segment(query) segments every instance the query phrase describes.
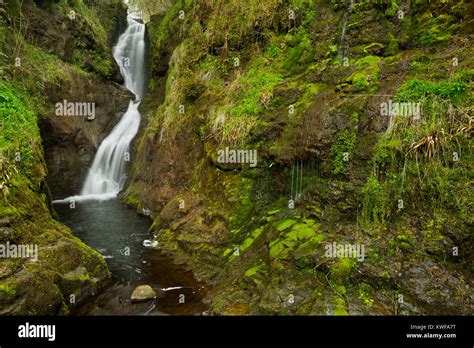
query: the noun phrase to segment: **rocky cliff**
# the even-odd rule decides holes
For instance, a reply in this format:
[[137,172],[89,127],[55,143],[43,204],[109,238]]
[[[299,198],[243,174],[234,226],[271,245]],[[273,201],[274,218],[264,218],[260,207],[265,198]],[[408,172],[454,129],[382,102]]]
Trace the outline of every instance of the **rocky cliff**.
[[[186,263],[198,278],[211,286],[207,298],[212,314],[384,315],[467,314],[473,313],[473,227],[472,82],[474,74],[473,48],[473,6],[469,1],[372,0],[174,0],[147,23],[149,92],[140,105],[144,125],[136,140],[127,188],[121,196],[126,203],[153,218],[151,231],[160,249],[172,255],[177,263]],[[53,218],[52,199],[77,194],[98,145],[122,115],[131,97],[124,87],[110,49],[125,25],[126,7],[118,0],[12,0],[0,5],[0,245],[38,246],[38,259],[0,257],[0,314],[67,314],[72,304],[97,291],[110,275],[102,257],[74,237],[70,230]],[[85,107],[81,117],[67,115],[67,103]]]
[[[1,257],[0,262],[0,314],[35,315],[66,314],[71,307],[97,291],[110,275],[102,256],[74,237],[69,229],[51,217],[55,215],[51,205],[52,198],[64,198],[79,191],[82,178],[92,159],[98,144],[125,111],[131,94],[122,86],[119,70],[111,54],[111,48],[124,24],[128,12],[120,1],[12,1],[0,5],[0,239],[1,245],[30,246],[38,251],[37,258]],[[70,115],[58,112],[57,103],[94,105],[94,118],[87,115]]]
[[[150,94],[141,106],[147,125],[138,140],[131,182],[123,198],[140,212],[149,209],[154,220],[152,230],[160,247],[191,266],[196,275],[214,286],[208,298],[215,314],[468,314],[473,310],[472,250],[472,88],[473,68],[472,51],[473,5],[464,1],[378,1],[276,0],[257,1],[235,0],[179,0],[165,13],[154,17],[148,25],[151,49]],[[332,245],[364,247],[363,258],[337,257],[327,252]],[[225,160],[219,156],[231,150],[256,153],[258,162]]]

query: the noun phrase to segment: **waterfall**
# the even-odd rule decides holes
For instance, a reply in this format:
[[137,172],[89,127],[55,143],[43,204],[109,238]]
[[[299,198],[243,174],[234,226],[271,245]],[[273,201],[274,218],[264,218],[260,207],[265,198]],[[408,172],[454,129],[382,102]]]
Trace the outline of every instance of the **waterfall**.
[[138,103],[130,101],[129,108],[120,121],[108,136],[101,143],[89,172],[80,196],[87,196],[104,195],[114,197],[122,188],[125,181],[125,165],[130,156],[128,152],[130,144],[138,130],[140,122],[140,115],[138,111]]
[[124,78],[126,87],[135,94],[139,101],[143,96],[144,82],[144,68],[143,68],[145,48],[145,39],[144,41],[145,28],[144,24],[138,22],[132,18],[128,18],[128,25],[126,30],[120,37],[117,44],[113,49],[113,55],[119,66],[121,73]]
[[340,42],[337,55],[340,56],[342,55],[342,48],[346,32],[347,25],[349,18],[350,12],[355,2],[355,0],[351,0],[349,6],[348,10],[346,12],[344,17],[344,21],[341,35]]
[[99,147],[87,176],[80,195],[64,199],[57,202],[76,200],[98,199],[98,200],[114,198],[121,191],[126,180],[126,163],[130,160],[129,147],[139,128],[141,115],[137,109],[144,92],[144,85],[145,25],[130,17],[129,16],[127,30],[119,37],[117,45],[113,49],[113,55],[119,67],[127,88],[135,94],[136,101],[130,101],[128,109],[119,122],[102,142]]

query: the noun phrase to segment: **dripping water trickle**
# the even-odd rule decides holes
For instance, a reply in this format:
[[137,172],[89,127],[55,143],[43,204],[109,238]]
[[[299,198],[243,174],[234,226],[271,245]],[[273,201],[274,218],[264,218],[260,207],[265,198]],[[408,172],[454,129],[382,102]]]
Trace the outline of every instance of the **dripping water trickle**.
[[343,52],[343,45],[347,27],[347,24],[349,19],[350,13],[352,8],[355,3],[355,0],[351,0],[348,8],[346,12],[344,17],[344,21],[341,36],[338,51],[338,56],[341,56]]

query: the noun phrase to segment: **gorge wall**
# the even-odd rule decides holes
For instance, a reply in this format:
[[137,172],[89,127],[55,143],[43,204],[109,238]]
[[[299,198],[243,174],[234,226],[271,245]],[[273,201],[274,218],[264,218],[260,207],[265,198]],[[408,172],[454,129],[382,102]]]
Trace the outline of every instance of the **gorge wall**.
[[[179,0],[147,24],[151,46],[150,93],[141,106],[146,125],[138,140],[130,185],[123,198],[139,212],[150,211],[154,221],[152,229],[160,248],[189,264],[197,276],[214,286],[208,297],[213,314],[466,314],[472,311],[472,190],[467,190],[472,184],[472,57],[472,4],[464,1],[354,1],[294,0],[245,1],[241,0]],[[225,149],[257,151],[258,165],[223,163],[218,154]],[[363,263],[354,258],[328,257],[328,245],[363,245],[366,251]],[[393,102],[422,107],[420,114],[392,115],[382,110]]]
[[[71,307],[97,291],[110,276],[104,258],[74,237],[68,228],[54,219],[55,213],[51,205],[52,199],[64,198],[79,191],[98,144],[125,112],[132,94],[123,87],[120,73],[110,49],[126,25],[127,8],[119,1],[12,1],[0,5],[0,174],[0,239],[2,244],[35,245],[39,248],[37,260],[17,258],[1,258],[0,263],[0,314],[33,315],[67,314]],[[65,114],[58,114],[56,103],[94,103],[95,110],[94,117],[69,117]]]
[[[148,57],[148,92],[141,104],[142,128],[136,139],[128,183],[120,198],[154,220],[151,230],[159,248],[191,268],[198,279],[211,285],[207,298],[212,314],[385,315],[472,314],[474,299],[473,285],[472,142],[473,19],[474,5],[467,1],[273,0],[175,0],[147,23]],[[125,25],[127,10],[120,0],[12,0],[0,6],[0,244],[39,245],[39,260],[0,258],[0,314],[68,314],[71,294],[79,301],[98,290],[110,276],[104,258],[73,236],[70,230],[57,221],[50,201],[78,193],[98,145],[127,109],[132,94],[126,90],[110,49]],[[94,118],[57,116],[56,104],[64,101],[95,104]],[[363,247],[363,255],[352,257],[336,252],[338,246]],[[232,161],[231,151],[237,151],[245,157]]]

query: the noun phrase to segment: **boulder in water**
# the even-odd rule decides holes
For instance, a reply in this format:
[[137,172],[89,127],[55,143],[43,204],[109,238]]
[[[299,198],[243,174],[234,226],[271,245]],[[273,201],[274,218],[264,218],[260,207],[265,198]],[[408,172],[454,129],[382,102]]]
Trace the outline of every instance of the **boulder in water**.
[[156,298],[156,292],[148,285],[143,285],[136,287],[131,296],[131,298],[132,302],[136,302],[147,301]]

